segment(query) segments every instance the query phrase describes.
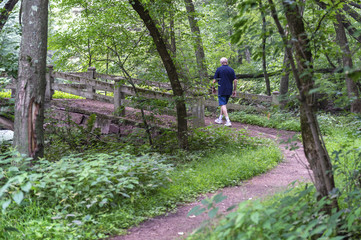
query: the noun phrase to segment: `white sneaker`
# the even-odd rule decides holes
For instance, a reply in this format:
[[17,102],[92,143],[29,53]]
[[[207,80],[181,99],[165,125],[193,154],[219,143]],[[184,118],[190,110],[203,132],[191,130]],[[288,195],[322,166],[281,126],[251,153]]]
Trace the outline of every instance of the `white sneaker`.
[[223,120],[218,118],[215,120],[215,123],[220,124],[224,123],[223,122]]
[[225,125],[226,126],[230,126],[228,127],[232,126],[231,121],[227,121]]

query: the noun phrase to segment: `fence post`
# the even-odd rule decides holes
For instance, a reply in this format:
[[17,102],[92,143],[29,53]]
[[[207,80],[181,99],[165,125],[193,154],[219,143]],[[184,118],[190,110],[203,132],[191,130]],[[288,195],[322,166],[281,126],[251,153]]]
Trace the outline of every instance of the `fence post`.
[[54,82],[53,71],[53,65],[47,65],[48,71],[46,75],[46,85],[45,96],[45,100],[46,102],[50,102],[52,100],[52,96],[54,93],[54,91],[52,87]]
[[275,105],[280,105],[279,96],[280,95],[278,91],[274,91],[273,93],[272,91],[272,104]]
[[[96,79],[96,68],[94,67],[89,67],[88,70],[88,78],[92,79]],[[89,99],[94,99],[95,94],[96,92],[93,86],[89,85],[87,85],[87,90],[90,94],[91,92],[91,98]]]
[[114,115],[123,116],[125,115],[125,109],[124,102],[125,96],[123,92],[121,90],[120,78],[115,78],[114,81]]
[[204,113],[205,105],[205,101],[204,96],[197,96],[193,98],[194,102],[192,108],[192,118],[193,126],[194,128],[203,127],[205,126],[205,117]]

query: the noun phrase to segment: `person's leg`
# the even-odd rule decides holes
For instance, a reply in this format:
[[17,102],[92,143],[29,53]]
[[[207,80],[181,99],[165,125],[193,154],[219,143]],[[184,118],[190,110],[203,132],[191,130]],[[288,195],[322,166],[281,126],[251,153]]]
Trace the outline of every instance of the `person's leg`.
[[225,126],[231,126],[231,122],[229,118],[227,110],[226,105],[228,102],[230,96],[225,96],[226,103],[223,107],[222,105],[222,111],[226,119],[226,123]]
[[219,94],[218,98],[220,109],[220,116],[214,121],[218,124],[224,123],[223,122],[223,120],[222,119],[224,115],[223,108],[223,107],[226,103],[227,98],[226,100],[225,96],[220,96]]
[[221,108],[221,115],[222,113],[224,117],[225,116],[227,118],[228,118],[228,114],[227,110],[226,105],[222,105]]

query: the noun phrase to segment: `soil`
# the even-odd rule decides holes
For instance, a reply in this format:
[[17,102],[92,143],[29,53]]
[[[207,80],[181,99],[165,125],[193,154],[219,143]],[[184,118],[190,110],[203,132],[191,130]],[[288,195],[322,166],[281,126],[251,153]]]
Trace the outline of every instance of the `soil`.
[[[307,161],[304,154],[303,148],[301,143],[297,143],[299,149],[290,151],[288,145],[282,142],[287,140],[297,133],[293,132],[267,128],[244,124],[236,122],[232,122],[232,129],[246,129],[250,136],[269,138],[279,143],[285,159],[278,166],[266,173],[255,177],[247,181],[240,182],[238,186],[220,189],[215,193],[205,194],[199,197],[197,201],[180,206],[173,212],[147,220],[129,230],[127,235],[117,236],[109,238],[113,240],[173,240],[184,239],[193,231],[199,227],[203,221],[208,219],[206,213],[196,217],[195,216],[187,217],[188,212],[194,207],[201,204],[201,200],[205,198],[221,192],[228,198],[218,204],[221,213],[226,214],[226,209],[232,206],[240,204],[240,202],[265,197],[284,190],[297,181],[311,181],[310,172]],[[113,111],[113,105],[89,100],[68,101],[67,104],[99,111],[111,114]],[[126,107],[126,116],[134,119],[134,110]],[[210,125],[214,124],[214,118],[206,118],[206,125]],[[174,117],[167,117],[166,120],[174,123]]]

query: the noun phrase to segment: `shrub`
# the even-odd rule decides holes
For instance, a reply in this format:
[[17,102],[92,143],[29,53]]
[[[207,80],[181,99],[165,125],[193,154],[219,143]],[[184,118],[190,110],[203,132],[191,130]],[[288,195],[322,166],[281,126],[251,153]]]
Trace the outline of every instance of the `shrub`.
[[[271,204],[263,204],[259,200],[242,202],[236,212],[231,213],[224,218],[217,227],[196,234],[188,239],[215,239],[219,240],[228,239],[318,239],[359,239],[361,235],[359,231],[361,226],[359,216],[361,210],[359,207],[352,212],[334,209],[331,215],[327,215],[324,211],[325,207],[332,200],[323,199],[319,201],[316,200],[317,196],[313,187],[307,187],[303,190],[293,190],[291,194],[286,194],[285,196],[274,199]],[[358,199],[359,201],[361,196],[359,193]]]
[[[0,91],[0,98],[11,98],[11,91],[9,90],[7,91]],[[0,86],[1,88],[1,84]]]
[[52,98],[55,99],[84,99],[86,98],[82,97],[68,93],[63,92],[55,90],[53,95]]
[[71,155],[63,158],[57,162],[50,162],[46,160],[41,160],[32,163],[30,158],[25,158],[13,151],[0,154],[0,164],[1,168],[0,183],[2,187],[0,191],[0,200],[4,211],[13,201],[19,205],[23,202],[24,198],[41,200],[43,202],[63,210],[67,213],[81,209],[100,208],[108,204],[113,205],[122,200],[126,199],[133,201],[145,194],[149,194],[159,188],[164,186],[169,182],[167,177],[172,169],[171,165],[163,163],[165,159],[157,155],[145,155],[141,157],[137,157],[127,154],[118,153],[108,154],[80,155]]

